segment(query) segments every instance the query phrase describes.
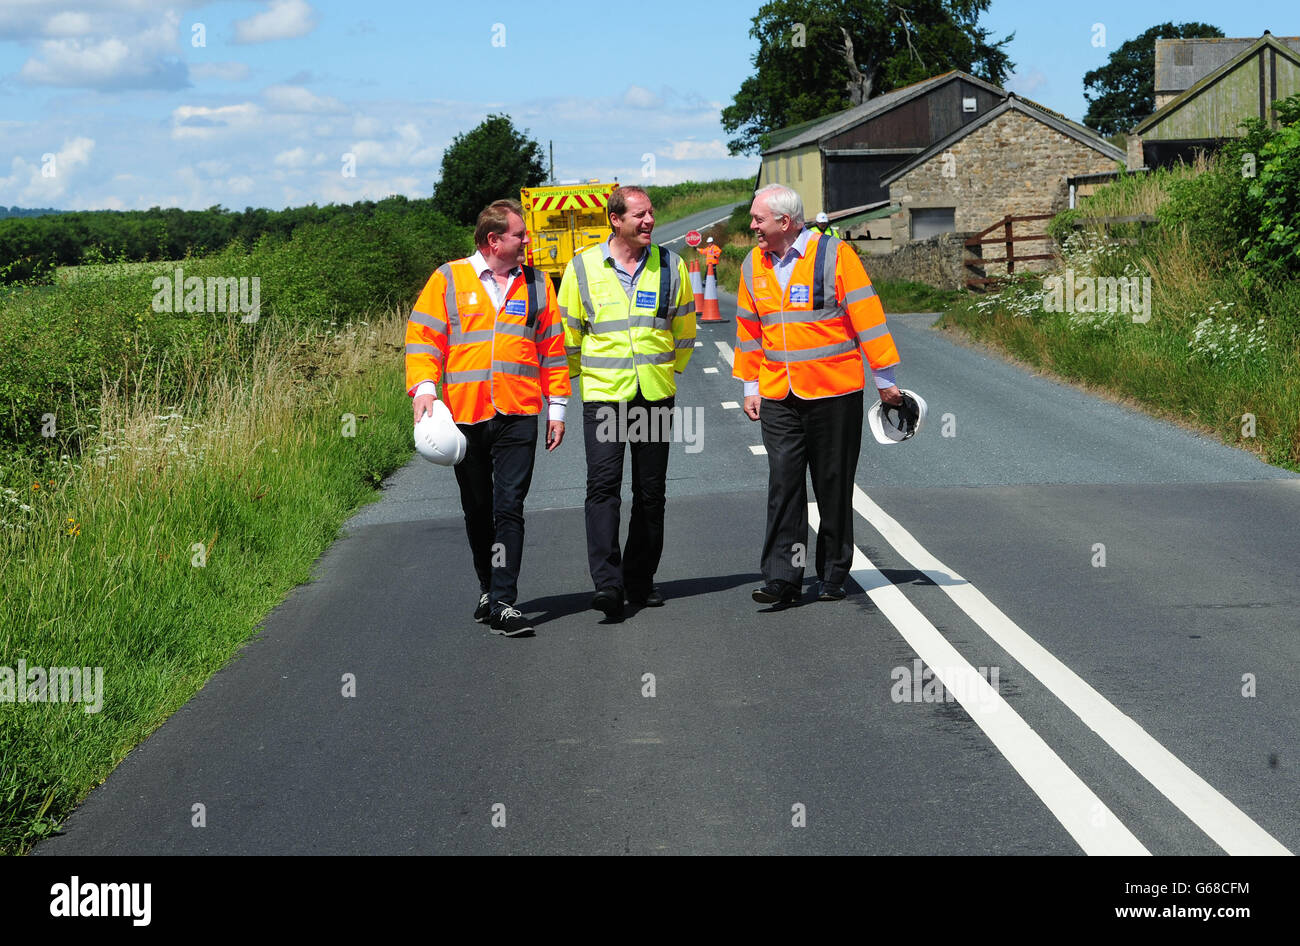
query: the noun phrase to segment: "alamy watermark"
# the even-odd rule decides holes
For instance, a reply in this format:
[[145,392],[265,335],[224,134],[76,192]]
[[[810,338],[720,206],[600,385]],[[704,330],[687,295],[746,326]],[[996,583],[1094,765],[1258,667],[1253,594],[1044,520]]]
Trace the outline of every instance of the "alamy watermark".
[[16,668],[0,665],[0,703],[77,702],[83,704],[83,710],[88,714],[100,713],[103,703],[103,667],[29,667],[25,660],[19,659]]
[[1063,274],[1055,274],[1045,277],[1042,284],[1042,305],[1045,312],[1130,314],[1134,323],[1147,323],[1151,317],[1151,276],[1094,277],[1086,275],[1076,276],[1073,269],[1066,269]]
[[177,267],[171,277],[159,275],[151,283],[155,293],[152,303],[154,313],[222,313],[238,311],[242,314],[241,323],[256,323],[260,316],[260,277],[223,277],[209,276],[205,279],[197,276],[185,277],[181,267]]
[[595,411],[597,426],[595,434],[597,441],[603,443],[623,442],[628,443],[686,443],[686,453],[699,453],[703,448],[702,443],[704,412],[702,407],[687,408],[658,406],[654,407],[632,406],[625,402],[618,402],[617,409],[609,405],[601,405]]
[[967,706],[974,702],[996,708],[999,689],[1000,667],[975,667],[978,678],[964,671],[970,667],[944,668],[943,676],[951,682],[952,689],[945,685],[934,671],[918,658],[913,660],[912,666],[897,666],[891,672],[891,700],[896,703],[932,703],[957,701]]

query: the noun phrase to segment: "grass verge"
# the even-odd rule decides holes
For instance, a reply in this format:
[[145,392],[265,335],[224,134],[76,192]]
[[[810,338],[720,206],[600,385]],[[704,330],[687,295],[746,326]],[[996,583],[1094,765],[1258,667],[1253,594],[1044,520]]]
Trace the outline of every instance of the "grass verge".
[[[138,377],[132,385],[107,386],[95,407],[74,406],[73,422],[86,432],[79,458],[64,457],[58,472],[31,465],[29,485],[0,497],[0,585],[6,589],[0,635],[0,698],[5,697],[3,668],[103,668],[98,711],[89,692],[78,702],[0,702],[0,853],[20,854],[49,833],[140,742],[186,701],[253,635],[257,624],[308,572],[353,510],[375,497],[374,486],[411,456],[409,402],[403,390],[401,347],[406,312],[394,311],[371,324],[355,323],[336,333],[320,327],[259,322],[255,343],[216,336],[200,351],[181,370],[194,383],[174,401]],[[252,327],[231,322],[224,331],[248,333]]]

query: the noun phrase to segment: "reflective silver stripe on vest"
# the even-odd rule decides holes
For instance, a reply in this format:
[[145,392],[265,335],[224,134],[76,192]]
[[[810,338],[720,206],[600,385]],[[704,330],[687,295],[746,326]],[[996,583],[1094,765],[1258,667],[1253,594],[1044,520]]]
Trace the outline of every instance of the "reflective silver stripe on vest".
[[635,369],[635,364],[633,358],[625,358],[594,356],[583,353],[581,357],[581,364],[582,368],[605,369]]
[[447,372],[443,375],[443,381],[449,384],[453,384],[479,382],[489,382],[491,379],[491,371],[487,369],[478,370]]
[[590,327],[590,334],[596,335],[617,333],[629,331],[630,325],[629,318],[617,319],[604,320],[600,322],[592,323]]
[[458,327],[451,333],[450,340],[450,345],[458,345],[473,344],[492,341],[494,334],[494,329],[484,329],[467,332],[461,332]]
[[417,353],[440,354],[439,349],[435,346],[426,344],[408,343],[404,346],[406,354]]
[[675,343],[675,349],[693,349],[695,345],[695,338],[678,338]]
[[509,335],[522,338],[533,338],[535,333],[525,325],[521,324],[502,321],[497,321],[495,330],[498,334]]
[[753,274],[753,262],[755,252],[761,252],[757,249],[753,252],[747,254],[742,264],[742,279],[745,286],[751,299],[754,297]]
[[665,313],[665,320],[670,324],[679,315],[677,302],[681,289],[680,275],[675,260],[670,251],[665,251],[660,257],[659,263],[661,267],[669,266],[669,293]]
[[558,355],[556,356],[546,356],[541,361],[541,368],[547,369],[563,367],[567,367],[567,357],[564,355]]
[[757,339],[745,339],[739,341],[736,350],[742,352],[758,351],[761,347],[761,340]]
[[582,303],[586,316],[585,321],[590,322],[595,318],[595,310],[592,301],[585,262],[581,253],[574,256],[571,263],[574,268]]
[[418,310],[413,310],[409,318],[409,321],[429,327],[440,333],[446,333],[447,326],[446,322],[436,317]]
[[808,323],[826,320],[839,319],[843,313],[838,307],[817,310],[774,312],[764,314],[761,318],[761,325],[767,326],[796,323]]
[[445,263],[436,270],[443,275],[446,283],[445,297],[444,302],[450,329],[454,333],[459,327],[458,310],[456,300],[456,291],[452,268],[450,263]]
[[871,297],[877,295],[874,286],[869,286],[864,288],[855,290],[847,294],[843,301],[843,305],[847,306],[851,304]]
[[646,354],[636,353],[634,357],[637,365],[654,365],[671,364],[675,362],[675,351],[669,351],[652,354]]
[[652,330],[666,330],[662,324],[663,321],[653,316],[631,316],[628,321],[630,327],[637,328],[644,328]]
[[492,371],[504,374],[515,375],[530,378],[539,378],[539,366],[493,360],[492,365]]
[[856,351],[856,342],[849,340],[831,345],[817,348],[789,351],[770,350],[765,352],[766,357],[773,362],[790,363],[818,360]]
[[872,340],[886,336],[889,332],[887,324],[883,323],[879,325],[862,331],[857,334],[857,338],[860,343],[865,343]]
[[553,337],[563,334],[564,326],[562,322],[558,320],[551,324],[550,327],[537,336],[537,341],[542,342],[546,341]]

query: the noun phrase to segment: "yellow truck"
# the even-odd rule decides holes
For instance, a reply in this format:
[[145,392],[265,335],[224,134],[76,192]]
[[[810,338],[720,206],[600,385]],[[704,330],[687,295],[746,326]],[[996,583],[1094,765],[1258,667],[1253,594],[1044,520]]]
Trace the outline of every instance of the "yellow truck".
[[609,230],[606,208],[609,197],[619,185],[591,180],[586,182],[527,188],[521,190],[520,199],[524,212],[524,221],[530,238],[525,262],[547,272],[558,283],[566,266],[576,253],[607,238]]

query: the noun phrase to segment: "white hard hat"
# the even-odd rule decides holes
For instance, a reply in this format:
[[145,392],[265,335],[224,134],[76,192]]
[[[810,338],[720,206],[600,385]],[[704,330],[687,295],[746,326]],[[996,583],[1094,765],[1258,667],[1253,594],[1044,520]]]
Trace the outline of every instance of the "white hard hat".
[[828,215],[824,212],[818,212],[815,219],[817,223],[822,224],[828,223]]
[[414,439],[417,450],[426,460],[444,466],[453,466],[464,458],[467,448],[466,438],[456,425],[448,407],[440,400],[435,400],[432,407],[432,413],[423,415],[414,428]]
[[921,396],[910,390],[902,389],[903,404],[899,405],[890,405],[878,400],[868,411],[869,426],[875,439],[882,444],[899,443],[911,438],[919,431],[927,415],[927,404]]
[[707,243],[714,243],[714,238],[710,237],[707,238]]

